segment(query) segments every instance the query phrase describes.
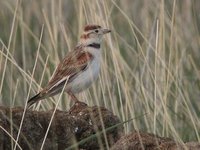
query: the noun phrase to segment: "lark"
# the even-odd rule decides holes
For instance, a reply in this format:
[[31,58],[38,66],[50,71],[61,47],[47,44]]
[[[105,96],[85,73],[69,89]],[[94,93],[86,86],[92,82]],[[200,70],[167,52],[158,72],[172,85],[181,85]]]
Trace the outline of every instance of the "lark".
[[46,86],[37,94],[33,97],[28,100],[28,107],[29,107],[36,102],[37,102],[43,99],[54,96],[60,93],[63,89],[64,87],[64,91],[69,94],[71,98],[75,103],[79,101],[75,94],[80,92],[86,89],[91,86],[92,83],[98,78],[100,70],[101,52],[101,45],[103,38],[104,35],[111,32],[111,30],[102,27],[98,25],[87,25],[84,27],[84,31],[80,38],[80,40],[75,49],[69,52],[65,57],[59,64],[56,69],[55,72],[50,80]]

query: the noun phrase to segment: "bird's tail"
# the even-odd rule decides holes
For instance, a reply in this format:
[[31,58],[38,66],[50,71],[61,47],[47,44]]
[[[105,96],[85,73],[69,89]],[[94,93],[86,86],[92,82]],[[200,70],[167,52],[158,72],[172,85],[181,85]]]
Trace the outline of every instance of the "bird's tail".
[[42,99],[43,99],[43,97],[41,93],[42,92],[39,93],[28,100],[27,108],[28,108],[34,104],[36,102]]

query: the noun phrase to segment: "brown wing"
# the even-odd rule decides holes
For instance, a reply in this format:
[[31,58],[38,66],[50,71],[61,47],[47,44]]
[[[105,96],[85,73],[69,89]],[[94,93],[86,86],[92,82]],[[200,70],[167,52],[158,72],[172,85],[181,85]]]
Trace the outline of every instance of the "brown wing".
[[83,47],[78,47],[73,51],[68,53],[68,55],[61,61],[56,70],[53,76],[49,82],[46,88],[44,88],[42,92],[47,93],[48,93],[49,90],[54,91],[54,88],[58,87],[61,83],[65,83],[67,79],[67,82],[71,82],[72,81],[74,76],[75,76],[85,69],[87,67],[88,63],[92,61],[93,57],[91,53],[83,51]]

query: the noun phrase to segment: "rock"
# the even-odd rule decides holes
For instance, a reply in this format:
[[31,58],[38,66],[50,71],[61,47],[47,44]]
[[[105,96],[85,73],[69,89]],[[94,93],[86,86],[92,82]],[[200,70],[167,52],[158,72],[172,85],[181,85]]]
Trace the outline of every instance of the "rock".
[[[64,111],[56,110],[56,112],[52,122],[44,145],[43,150],[52,150],[59,149],[57,150],[70,149],[91,150],[102,149],[106,149],[110,147],[111,150],[171,150],[182,150],[186,149],[193,150],[200,150],[200,143],[196,142],[188,142],[184,144],[179,143],[169,138],[161,137],[153,134],[147,133],[140,131],[135,131],[127,135],[123,135],[123,129],[121,125],[120,120],[111,112],[105,108],[96,106],[90,107],[83,103],[77,103],[68,111]],[[18,143],[21,146],[16,149],[31,150],[39,150],[43,142],[52,114],[54,110],[46,111],[36,111],[26,110],[26,112],[19,138]],[[24,109],[19,107],[13,108],[0,107],[0,150],[9,150],[13,148],[14,142],[6,132],[12,135],[13,138],[16,139],[18,132],[19,126],[21,122],[22,116]]]
[[[99,107],[95,106],[91,107],[88,106],[84,103],[76,103],[70,110],[69,112],[65,111],[56,110],[55,115],[50,127],[47,137],[45,141],[44,150],[48,149],[49,150],[72,148],[77,147],[81,149],[99,149],[99,146],[105,147],[107,141],[108,145],[110,145],[117,141],[122,133],[122,127],[116,127],[106,131],[106,134],[102,134],[102,129],[106,129],[120,123],[120,120],[109,111],[103,107]],[[26,112],[18,142],[22,149],[33,149],[35,150],[40,149],[52,115],[53,110],[47,111],[35,111],[27,110]],[[0,107],[0,126],[4,128],[8,132],[16,139],[17,135],[23,112],[23,108],[12,108]],[[12,144],[14,143],[8,135],[2,130],[0,130],[0,149],[8,150],[12,149]],[[105,136],[107,139],[105,142]]]
[[141,132],[142,131],[136,131],[132,133],[131,134],[122,136],[111,148],[111,150],[178,150],[176,149],[181,150],[187,149],[190,150],[195,150],[200,149],[200,144],[196,142],[192,143],[187,143],[184,145],[181,144],[169,138],[161,137],[158,136],[153,134]]

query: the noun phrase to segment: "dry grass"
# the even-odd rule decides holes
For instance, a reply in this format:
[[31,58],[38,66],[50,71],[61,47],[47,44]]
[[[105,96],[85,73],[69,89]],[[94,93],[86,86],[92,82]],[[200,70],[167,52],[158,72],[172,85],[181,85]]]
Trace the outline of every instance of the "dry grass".
[[[103,44],[103,58],[101,72],[99,80],[88,90],[80,94],[80,99],[90,105],[100,105],[104,106],[112,111],[124,121],[128,120],[136,116],[146,114],[123,125],[126,133],[136,129],[152,132],[162,136],[167,136],[172,137],[180,142],[187,140],[191,140],[200,141],[199,133],[200,129],[200,124],[199,120],[200,114],[200,103],[199,99],[200,93],[200,78],[199,74],[200,66],[200,31],[200,2],[196,0],[176,0],[172,1],[142,0],[125,0],[121,1],[117,0],[87,1],[80,0],[72,1],[56,1],[52,0],[32,1],[23,0],[19,1],[11,0],[8,1],[0,0],[0,80],[0,104],[10,106],[24,106],[28,98],[33,95],[47,83],[60,59],[64,57],[67,52],[73,49],[79,38],[84,24],[93,23],[108,27],[112,30],[112,34],[107,36]],[[41,102],[34,108],[38,110],[44,110],[49,109],[56,105],[60,109],[69,109],[70,105],[70,99],[64,94],[58,102],[59,96]]]

